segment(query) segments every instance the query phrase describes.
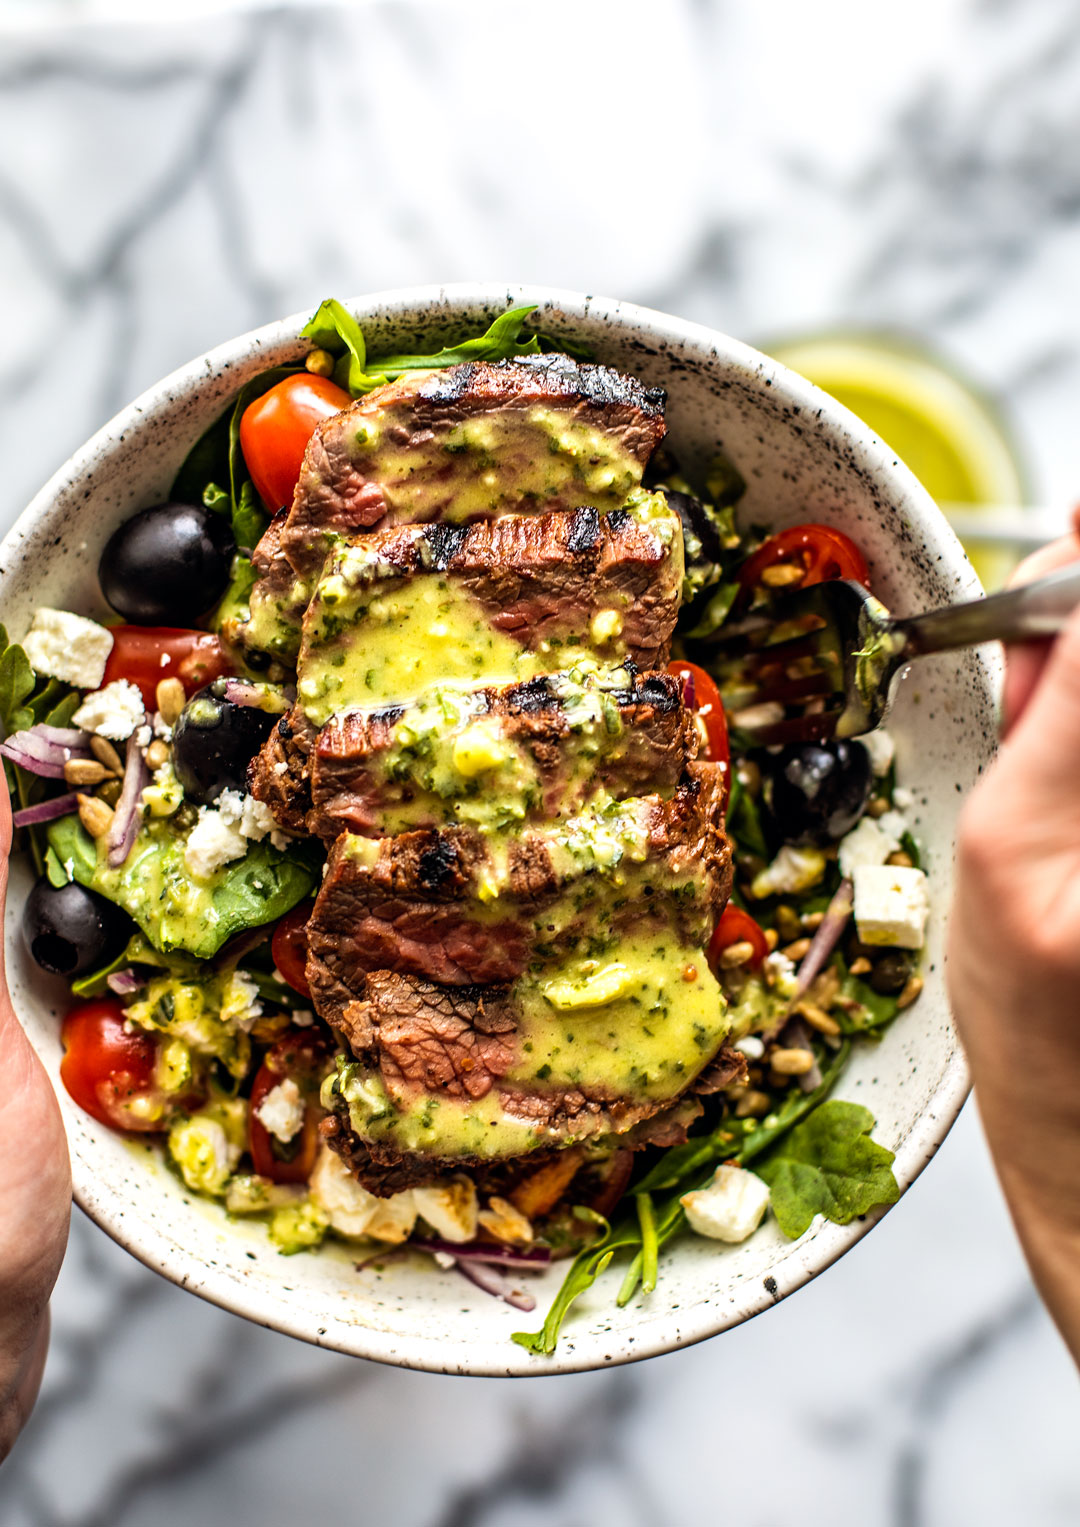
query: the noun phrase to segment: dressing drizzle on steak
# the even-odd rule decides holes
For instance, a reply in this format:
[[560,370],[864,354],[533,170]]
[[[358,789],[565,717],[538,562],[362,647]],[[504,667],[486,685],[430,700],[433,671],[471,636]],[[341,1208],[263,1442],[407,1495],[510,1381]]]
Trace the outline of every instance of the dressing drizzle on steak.
[[292,506],[277,517],[259,546],[250,620],[232,635],[276,657],[296,657],[297,703],[276,726],[252,769],[252,791],[286,828],[323,837],[331,852],[308,932],[308,977],[316,1009],[343,1041],[336,1074],[324,1086],[324,1137],[372,1192],[388,1194],[466,1166],[490,1183],[571,1146],[602,1150],[678,1138],[699,1108],[692,1097],[745,1073],[741,1057],[723,1047],[729,1020],[703,951],[731,888],[730,848],[722,828],[725,781],[718,765],[697,760],[698,732],[666,667],[684,582],[683,527],[668,499],[640,487],[643,470],[664,432],[662,395],[605,368],[549,356],[406,376],[322,424],[310,444]]

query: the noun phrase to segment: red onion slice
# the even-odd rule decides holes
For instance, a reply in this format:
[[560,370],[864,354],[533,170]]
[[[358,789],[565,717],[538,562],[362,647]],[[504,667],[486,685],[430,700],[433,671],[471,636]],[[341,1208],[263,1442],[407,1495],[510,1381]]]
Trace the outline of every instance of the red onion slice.
[[29,734],[40,738],[45,741],[67,749],[89,750],[90,738],[86,731],[78,728],[58,727],[43,723],[39,723],[29,729]]
[[439,1239],[423,1239],[413,1238],[410,1243],[413,1248],[432,1255],[441,1254],[450,1255],[456,1260],[491,1264],[499,1266],[541,1270],[551,1262],[551,1251],[546,1247],[515,1248],[508,1246],[470,1243],[464,1245]]
[[829,904],[822,921],[815,932],[809,948],[796,973],[796,989],[788,1007],[792,1009],[805,994],[830,957],[846,927],[853,909],[853,882],[849,879],[843,879]]
[[532,1295],[521,1289],[514,1288],[500,1271],[489,1265],[473,1261],[457,1261],[454,1270],[487,1293],[524,1312],[530,1312],[536,1308],[536,1302]]
[[233,704],[241,706],[258,706],[263,696],[260,689],[255,683],[236,677],[228,677],[225,682],[224,696],[226,700]]
[[0,753],[10,761],[27,772],[35,774],[43,778],[62,780],[64,776],[63,765],[65,761],[62,757],[56,761],[48,761],[36,756],[16,745],[13,740],[9,739],[0,744]]
[[140,801],[143,789],[149,784],[150,774],[134,733],[128,740],[124,773],[121,791],[106,837],[107,856],[110,867],[119,868],[126,860],[137,835],[140,817]]
[[108,974],[106,978],[106,983],[111,991],[117,995],[128,995],[140,990],[145,983],[130,968]]
[[78,809],[77,794],[65,794],[22,809],[13,815],[13,825],[18,828],[44,823],[72,813]]

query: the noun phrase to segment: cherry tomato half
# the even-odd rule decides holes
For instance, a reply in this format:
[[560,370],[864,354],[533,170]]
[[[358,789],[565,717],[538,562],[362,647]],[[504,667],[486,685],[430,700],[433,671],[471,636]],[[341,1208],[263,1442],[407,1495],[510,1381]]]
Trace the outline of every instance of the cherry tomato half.
[[320,423],[351,405],[352,396],[329,379],[303,372],[284,378],[246,408],[240,422],[240,443],[244,458],[256,490],[271,514],[291,503],[308,441]]
[[713,678],[700,665],[684,660],[675,660],[669,663],[669,672],[683,680],[685,704],[701,719],[705,732],[707,758],[730,768],[730,755],[727,722],[719,690]]
[[869,575],[866,562],[860,550],[847,535],[829,526],[810,523],[790,527],[768,538],[746,562],[738,574],[743,597],[760,582],[764,570],[780,564],[801,564],[804,571],[799,587],[805,587],[835,579],[851,579],[869,587]]
[[[318,1090],[328,1051],[320,1033],[295,1029],[283,1036],[267,1054],[253,1082],[249,1110],[249,1146],[255,1172],[278,1183],[306,1182],[314,1166],[318,1143],[319,1110],[317,1106]],[[258,1107],[270,1091],[288,1078],[296,1084],[304,1101],[304,1119],[297,1134],[289,1142],[281,1142],[266,1129],[258,1116]]]
[[127,1031],[123,1006],[113,998],[84,1003],[72,1009],[64,1019],[61,1035],[65,1049],[60,1068],[61,1078],[72,1099],[95,1119],[119,1131],[155,1132],[168,1128],[163,1106],[167,1097],[155,1080],[158,1045],[155,1037],[138,1029]]
[[306,926],[312,914],[314,902],[308,901],[299,905],[287,914],[277,925],[272,936],[271,953],[276,969],[289,986],[309,1000],[312,994],[305,973],[307,954]]
[[175,628],[121,625],[111,628],[113,646],[106,664],[103,684],[126,678],[138,687],[148,708],[156,709],[156,687],[163,678],[179,677],[189,697],[214,679],[232,674],[235,670],[225,653],[217,636],[207,632]]
[[730,902],[725,908],[712,936],[707,955],[710,965],[714,967],[722,951],[738,942],[750,942],[754,951],[749,963],[753,969],[759,967],[769,952],[769,948],[765,933],[751,915]]

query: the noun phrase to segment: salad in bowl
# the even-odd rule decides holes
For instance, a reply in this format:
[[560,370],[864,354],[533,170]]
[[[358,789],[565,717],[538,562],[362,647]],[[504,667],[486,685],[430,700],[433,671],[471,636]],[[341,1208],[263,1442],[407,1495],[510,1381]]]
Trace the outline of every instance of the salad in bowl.
[[124,506],[97,550],[97,597],[33,602],[0,657],[1,748],[15,811],[16,853],[32,876],[19,921],[32,986],[61,981],[58,1078],[73,1106],[167,1178],[252,1260],[331,1258],[337,1296],[370,1323],[370,1283],[407,1300],[418,1276],[509,1304],[501,1338],[538,1364],[575,1336],[575,1306],[646,1310],[682,1257],[723,1259],[759,1238],[794,1242],[821,1223],[850,1228],[898,1198],[893,1149],[876,1137],[874,1111],[840,1090],[867,1055],[917,1014],[935,932],[918,805],[889,733],[812,740],[823,691],[812,653],[749,673],[739,630],[781,617],[784,592],[836,577],[873,585],[861,537],[815,516],[743,514],[754,466],[726,441],[684,451],[666,419],[679,388],[607,361],[526,302],[415,351],[378,346],[347,307],[330,300],[300,329],[289,354],[219,386],[213,417],[174,467],[165,491]]

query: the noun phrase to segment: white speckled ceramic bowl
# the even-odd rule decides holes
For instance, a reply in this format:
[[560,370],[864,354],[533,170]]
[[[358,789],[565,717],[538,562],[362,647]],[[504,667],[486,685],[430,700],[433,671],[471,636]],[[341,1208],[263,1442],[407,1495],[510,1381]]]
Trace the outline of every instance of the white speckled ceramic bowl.
[[[555,1267],[536,1286],[538,1313],[526,1317],[448,1274],[407,1264],[356,1273],[348,1249],[328,1246],[318,1255],[280,1256],[259,1224],[229,1222],[216,1206],[192,1197],[150,1149],[110,1133],[70,1103],[58,1080],[59,1026],[67,992],[33,968],[18,937],[18,917],[32,875],[24,864],[14,868],[9,909],[8,962],[14,1005],[56,1085],[69,1132],[76,1200],[106,1231],[147,1265],[203,1297],[250,1319],[329,1348],[417,1369],[492,1375],[575,1371],[641,1358],[710,1337],[787,1297],[865,1235],[876,1215],[844,1228],[818,1221],[797,1243],[786,1242],[771,1220],[748,1242],[732,1248],[687,1236],[664,1255],[659,1289],[645,1301],[617,1310],[614,1268],[574,1309],[555,1357],[537,1360],[509,1340],[512,1330],[535,1327],[563,1274]],[[668,389],[670,442],[691,470],[722,446],[749,484],[741,510],[746,520],[779,526],[812,518],[850,531],[868,555],[876,591],[900,613],[976,594],[979,586],[956,539],[927,494],[880,440],[826,395],[763,355],[716,332],[626,304],[542,289],[458,286],[390,292],[353,302],[374,353],[428,348],[480,330],[511,304],[535,302],[545,331],[589,344],[597,358]],[[868,1105],[877,1118],[876,1136],[896,1152],[896,1176],[905,1190],[929,1162],[961,1107],[969,1083],[951,1024],[943,980],[942,929],[950,892],[954,827],[960,801],[994,750],[996,661],[983,653],[925,660],[905,682],[893,716],[900,779],[914,793],[914,829],[925,847],[934,905],[922,997],[875,1046],[858,1051],[836,1094]],[[133,510],[161,500],[189,447],[249,376],[299,355],[301,315],[231,341],[184,367],[136,400],[78,452],[33,501],[0,548],[0,619],[19,638],[39,603],[104,614],[94,570],[105,539]]]

